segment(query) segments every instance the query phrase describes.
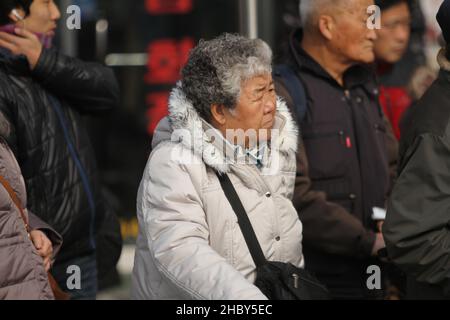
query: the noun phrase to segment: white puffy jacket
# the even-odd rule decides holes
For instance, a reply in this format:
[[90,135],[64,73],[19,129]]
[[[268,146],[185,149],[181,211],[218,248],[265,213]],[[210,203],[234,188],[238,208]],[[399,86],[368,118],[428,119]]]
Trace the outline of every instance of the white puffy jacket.
[[215,172],[227,172],[248,214],[258,239],[267,259],[273,261],[289,262],[303,268],[302,242],[302,225],[291,202],[296,172],[297,129],[284,102],[277,100],[277,114],[274,128],[279,129],[281,134],[272,139],[272,146],[278,145],[278,150],[272,150],[272,155],[279,156],[275,172],[264,176],[255,165],[232,162],[225,163],[224,152],[218,148],[222,136],[211,139],[210,126],[202,120],[178,86],[173,90],[169,102],[169,116],[160,123],[153,139],[153,149],[143,176],[137,199],[137,208],[139,228],[132,283],[132,299],[211,299],[215,300],[242,299],[267,299],[253,283],[256,277],[254,264],[237,221],[236,216],[222,190]]

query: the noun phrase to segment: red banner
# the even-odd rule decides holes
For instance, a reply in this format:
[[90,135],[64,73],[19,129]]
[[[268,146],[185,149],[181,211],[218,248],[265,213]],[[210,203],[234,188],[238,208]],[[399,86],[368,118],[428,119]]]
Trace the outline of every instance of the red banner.
[[[146,103],[147,109],[146,114],[148,121],[148,125],[147,130],[149,135],[153,135],[155,129],[160,120],[168,114],[168,100],[169,94],[168,89],[160,89],[163,87],[174,86],[176,82],[180,79],[180,73],[183,66],[187,62],[190,50],[194,47],[195,43],[193,38],[187,36],[181,39],[165,38],[155,39],[148,44],[147,51],[148,55],[147,68],[147,72],[144,78],[146,84],[152,87],[146,97]],[[177,14],[189,14],[193,9],[193,0],[145,0],[145,6],[148,13],[154,15]]]
[[192,5],[192,0],[146,0],[146,9],[149,13],[153,15],[174,14],[186,14],[192,11],[193,3]]
[[187,61],[190,50],[194,47],[194,40],[190,38],[185,38],[179,41],[170,39],[157,40],[151,43],[148,47],[148,72],[145,77],[146,83],[150,85],[161,84],[173,84],[180,79],[180,70]]

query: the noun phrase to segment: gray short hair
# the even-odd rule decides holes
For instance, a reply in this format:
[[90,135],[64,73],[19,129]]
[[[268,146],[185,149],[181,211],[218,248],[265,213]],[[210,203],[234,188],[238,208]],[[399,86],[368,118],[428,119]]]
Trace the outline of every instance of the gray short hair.
[[347,0],[300,0],[299,8],[300,12],[301,24],[303,28],[308,28],[315,24],[318,16],[326,10],[330,10],[330,8],[335,7],[346,4]]
[[191,52],[188,61],[182,72],[182,89],[188,99],[199,113],[205,120],[209,121],[211,117],[211,105],[216,104],[223,105],[231,109],[235,107],[240,95],[241,87],[242,82],[258,75],[272,72],[272,52],[269,46],[263,41],[259,39],[251,39],[235,34],[226,33],[210,41],[200,40],[199,44]]

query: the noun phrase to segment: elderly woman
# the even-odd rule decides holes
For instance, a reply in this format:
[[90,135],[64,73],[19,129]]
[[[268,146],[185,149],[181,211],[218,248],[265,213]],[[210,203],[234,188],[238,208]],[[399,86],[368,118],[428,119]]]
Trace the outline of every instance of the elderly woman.
[[276,97],[271,74],[272,51],[262,40],[252,40],[236,35],[226,34],[210,41],[202,41],[191,53],[187,64],[182,71],[182,80],[172,92],[169,102],[169,116],[160,123],[153,138],[153,148],[140,187],[137,204],[139,228],[132,285],[132,299],[267,299],[253,283],[256,277],[255,266],[234,212],[221,187],[218,176],[227,174],[234,186],[251,222],[266,258],[271,261],[289,262],[299,267],[303,266],[302,245],[302,225],[291,202],[293,192],[296,168],[297,129],[285,104]]

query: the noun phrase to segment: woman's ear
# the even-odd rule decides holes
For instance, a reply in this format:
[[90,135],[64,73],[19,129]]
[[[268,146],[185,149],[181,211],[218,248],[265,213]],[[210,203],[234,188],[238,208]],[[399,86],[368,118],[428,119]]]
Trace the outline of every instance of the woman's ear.
[[226,120],[225,107],[222,105],[214,104],[212,105],[211,106],[211,110],[212,120],[222,126],[226,124]]
[[13,9],[8,16],[12,22],[16,23],[25,19],[25,14],[24,10],[20,8],[15,8],[17,9]]

